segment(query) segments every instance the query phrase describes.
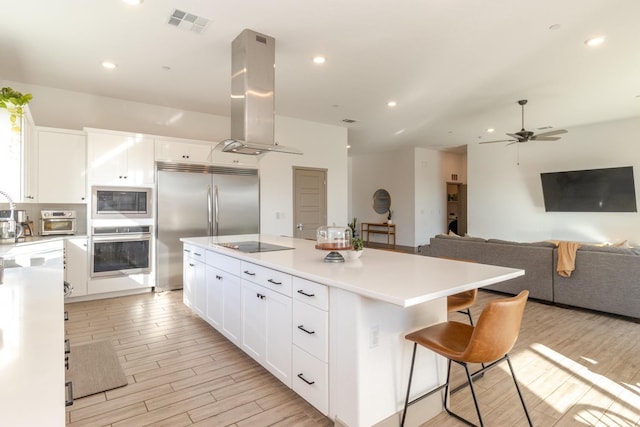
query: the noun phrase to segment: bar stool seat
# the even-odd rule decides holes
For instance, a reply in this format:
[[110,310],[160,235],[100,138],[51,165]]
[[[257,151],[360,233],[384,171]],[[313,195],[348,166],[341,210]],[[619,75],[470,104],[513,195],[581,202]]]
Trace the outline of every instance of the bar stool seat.
[[[400,426],[404,425],[408,406],[440,390],[445,387],[444,408],[449,414],[471,426],[475,425],[449,409],[449,385],[452,361],[464,367],[479,421],[480,426],[484,426],[472,379],[506,360],[528,421],[531,427],[532,423],[507,353],[513,348],[518,336],[529,291],[522,291],[518,296],[494,300],[484,308],[475,327],[461,322],[449,321],[433,325],[408,334],[404,338],[414,342],[410,373],[404,408]],[[417,346],[418,344],[448,359],[447,377],[444,384],[409,402],[410,391]],[[484,367],[472,374],[469,370],[468,363],[481,363]]]
[[473,325],[473,321],[470,310],[470,307],[474,305],[477,298],[478,290],[473,288],[472,290],[461,292],[447,297],[447,309],[449,313],[456,312],[467,315],[469,319],[471,325]]

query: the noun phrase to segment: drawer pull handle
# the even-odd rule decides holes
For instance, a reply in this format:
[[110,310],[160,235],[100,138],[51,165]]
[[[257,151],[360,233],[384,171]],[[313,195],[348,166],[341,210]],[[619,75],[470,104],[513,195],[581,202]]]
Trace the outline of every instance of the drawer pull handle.
[[68,321],[69,320],[68,311],[64,311],[64,321]]
[[69,339],[65,339],[64,342],[64,352],[65,354],[69,354],[71,350],[70,349],[70,341]]
[[307,384],[310,385],[312,385],[316,382],[314,381],[309,381],[306,379],[304,377],[302,373],[300,373],[296,376],[299,378]]
[[276,285],[282,285],[282,282],[275,281],[274,279],[268,279],[268,282]]
[[65,406],[69,406],[73,405],[73,399],[72,382],[66,382],[65,385],[66,391],[66,395]]
[[65,356],[65,366],[66,370],[69,370],[69,356]]
[[199,256],[201,256],[201,253],[194,252],[194,255]]
[[251,272],[247,270],[245,270],[244,273],[245,274],[252,276],[254,276],[257,274],[252,272]]
[[191,267],[195,267],[195,264],[189,263],[190,268]]
[[299,325],[297,328],[306,333],[312,335],[310,334],[315,334],[315,331],[310,331],[304,328],[304,325]]
[[315,295],[316,294],[312,294],[306,293],[303,289],[302,291],[301,289],[297,291],[298,293],[303,295],[307,297],[314,297]]
[[184,249],[184,252],[188,253],[192,252],[190,250],[186,249]]
[[222,280],[222,276],[218,275],[216,275],[216,279],[218,280]]

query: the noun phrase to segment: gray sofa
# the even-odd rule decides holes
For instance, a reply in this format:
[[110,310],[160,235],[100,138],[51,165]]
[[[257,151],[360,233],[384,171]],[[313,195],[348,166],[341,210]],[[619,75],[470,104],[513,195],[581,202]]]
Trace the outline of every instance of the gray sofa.
[[430,245],[421,248],[421,253],[428,256],[453,258],[483,263],[525,269],[525,276],[489,286],[488,289],[515,295],[524,289],[529,290],[531,298],[550,302],[595,310],[640,319],[640,256],[633,249],[613,247],[601,247],[584,245],[576,252],[575,269],[569,278],[560,276],[556,271],[558,255],[556,247],[553,243],[547,242],[523,243],[492,239],[439,235],[430,239]]

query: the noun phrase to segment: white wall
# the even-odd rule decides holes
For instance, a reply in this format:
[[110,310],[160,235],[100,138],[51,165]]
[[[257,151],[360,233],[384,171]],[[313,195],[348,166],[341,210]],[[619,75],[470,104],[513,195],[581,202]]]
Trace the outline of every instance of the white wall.
[[263,196],[261,202],[261,225],[263,232],[274,234],[293,235],[293,191],[292,176],[293,166],[327,169],[327,224],[346,225],[348,221],[348,177],[347,144],[347,128],[331,126],[285,117],[276,117],[276,138],[282,145],[296,147],[304,152],[303,156],[287,154],[267,154],[260,160],[261,180],[261,189]]
[[627,119],[572,128],[557,142],[535,142],[506,146],[502,144],[469,145],[468,150],[468,222],[470,235],[483,237],[525,241],[533,241],[551,239],[590,242],[618,242],[624,240],[640,243],[640,223],[638,213],[577,213],[545,212],[540,179],[540,172],[548,172],[626,166],[633,166],[637,194],[640,182],[640,150],[637,145],[640,132],[640,118]]
[[[39,86],[1,80],[1,86],[9,86],[23,93],[32,93],[33,99],[29,105],[36,124],[40,126],[80,130],[86,127],[142,133],[146,134],[212,141],[221,141],[229,137],[230,122],[228,117],[219,116],[152,105]],[[347,192],[347,128],[327,125],[291,118],[276,116],[276,140],[283,145],[295,147],[303,151],[304,155],[297,155],[269,153],[260,159],[261,193],[261,229],[262,233],[293,235],[293,202],[292,165],[328,169],[328,221],[346,225],[348,208]]]
[[[377,189],[383,188],[390,192],[392,202],[391,207],[394,212],[393,219],[397,229],[397,245],[415,247],[428,243],[429,237],[445,231],[446,225],[446,180],[450,179],[450,173],[459,173],[459,181],[465,174],[463,156],[421,148],[408,148],[396,151],[355,156],[350,157],[351,165],[350,170],[352,182],[350,216],[356,216],[359,222],[382,222],[386,220],[386,215],[375,213],[372,207],[372,196]],[[383,236],[376,236],[373,241],[381,242],[387,239]]]

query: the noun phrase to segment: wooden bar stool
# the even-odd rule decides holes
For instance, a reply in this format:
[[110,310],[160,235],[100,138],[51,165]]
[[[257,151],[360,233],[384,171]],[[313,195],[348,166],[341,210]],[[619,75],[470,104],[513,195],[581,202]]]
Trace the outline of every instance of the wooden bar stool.
[[[445,387],[444,407],[447,413],[470,425],[475,425],[449,409],[449,384],[452,361],[464,367],[478,417],[480,426],[484,426],[472,379],[506,360],[530,427],[532,423],[522,394],[514,373],[508,354],[513,347],[518,337],[525,305],[528,297],[528,291],[522,291],[518,296],[492,301],[484,308],[475,327],[467,324],[454,321],[444,322],[424,328],[406,335],[406,339],[414,342],[410,373],[404,408],[400,426],[404,426],[408,406],[440,390]],[[446,382],[442,385],[413,400],[409,401],[416,351],[418,344],[448,359],[448,368]],[[487,364],[483,368],[471,374],[468,367],[468,363],[480,363]]]

